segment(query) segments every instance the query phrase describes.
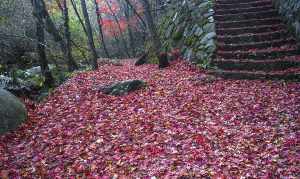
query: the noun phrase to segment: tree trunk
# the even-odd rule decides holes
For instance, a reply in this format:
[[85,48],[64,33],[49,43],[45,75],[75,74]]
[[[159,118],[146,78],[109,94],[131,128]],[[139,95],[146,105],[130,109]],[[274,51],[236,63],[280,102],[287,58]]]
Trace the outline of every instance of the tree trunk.
[[155,7],[155,15],[158,17],[163,14],[160,13],[163,8],[163,2],[160,0],[156,0]]
[[129,43],[131,49],[131,53],[134,57],[135,55],[135,50],[134,39],[133,34],[132,27],[130,23],[130,10],[131,10],[129,5],[125,3],[123,6],[124,10],[125,17],[128,25],[128,29]]
[[76,6],[76,2],[75,4],[74,0],[71,0],[71,3],[75,13],[84,31],[87,36],[87,31],[83,21],[81,17],[80,16],[80,15]]
[[146,23],[143,19],[139,14],[135,8],[131,3],[129,0],[125,0],[126,3],[130,6],[134,13],[138,18],[140,21],[142,25],[142,29],[143,27],[145,29],[147,25],[146,24]]
[[155,52],[159,60],[159,67],[162,68],[169,66],[169,65],[168,61],[163,52],[161,55],[161,50],[162,46],[161,42],[158,36],[157,32],[153,19],[151,12],[150,5],[148,1],[149,0],[141,0],[145,11],[145,16],[148,29],[150,33],[152,42],[155,50]]
[[67,0],[63,0],[63,10],[64,24],[64,28],[66,44],[66,54],[68,61],[68,70],[71,72],[77,69],[78,69],[78,67],[74,60],[72,55],[71,40],[71,36],[69,26],[69,15],[68,11]]
[[100,13],[101,13],[99,9],[99,4],[98,6],[97,0],[94,0],[94,1],[96,12],[99,30],[100,39],[102,44],[102,46],[107,58],[110,58],[110,56],[105,43],[104,38],[102,27],[102,18]]
[[[44,0],[39,0],[40,4],[40,8],[41,8],[39,12],[38,12],[40,17],[42,18],[41,20],[45,19],[46,31],[53,36],[54,40],[60,44],[63,55],[66,62],[67,62],[69,69],[75,68],[77,67],[76,63],[73,58],[69,59],[67,53],[65,53],[67,50],[67,46],[65,42],[59,33],[59,32],[52,20],[46,8],[46,6]],[[75,66],[69,66],[70,65],[74,64],[73,65]],[[36,15],[38,15],[37,13]]]
[[85,0],[81,0],[81,2],[82,10],[85,21],[85,25],[87,32],[88,41],[88,45],[92,54],[92,65],[93,69],[97,69],[98,68],[97,59],[98,58],[94,43],[93,34],[90,22],[89,16],[88,14]]
[[124,50],[122,50],[120,46],[120,42],[116,35],[114,33],[113,37],[115,41],[115,46],[116,46],[118,50],[116,50],[120,53],[117,53],[117,58],[119,58],[126,55],[125,53],[124,55]]
[[[73,1],[75,0],[70,0],[74,11],[82,27],[84,32],[86,35],[87,37],[87,31],[83,21],[79,13],[75,2]],[[81,53],[84,59],[86,64],[89,64],[90,63],[86,57],[85,53],[83,53],[85,52],[81,50],[80,47],[77,47],[78,49]],[[78,46],[73,42],[72,42],[75,47]]]
[[44,33],[44,29],[43,24],[42,24],[39,22],[36,23],[37,27],[37,34],[38,44],[37,48],[38,50],[39,60],[41,68],[41,71],[45,79],[45,83],[44,81],[45,86],[52,87],[54,83],[54,80],[52,76],[51,72],[49,68],[48,63],[46,56],[44,42],[45,44]]
[[34,12],[36,15],[36,34],[38,43],[37,45],[37,49],[39,57],[39,62],[41,67],[41,71],[45,79],[44,85],[50,87],[52,87],[54,84],[54,80],[52,76],[51,72],[49,68],[48,63],[46,56],[45,50],[45,46],[44,27],[44,23],[40,11],[41,13],[42,8],[40,3],[39,0],[32,0],[32,4],[33,6]]

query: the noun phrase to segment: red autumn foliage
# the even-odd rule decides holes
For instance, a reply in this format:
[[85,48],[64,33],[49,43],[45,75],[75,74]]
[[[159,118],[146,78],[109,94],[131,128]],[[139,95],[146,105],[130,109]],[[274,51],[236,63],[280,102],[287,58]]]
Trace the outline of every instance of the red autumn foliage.
[[197,143],[200,145],[206,145],[207,142],[205,137],[202,135],[198,135],[194,136],[194,139],[196,142]]
[[[108,4],[109,2],[110,8],[109,7],[105,1],[106,0],[98,0],[95,2],[97,2],[100,8],[99,9],[101,13],[108,15],[112,15],[114,12],[114,14],[118,14],[119,10],[120,12],[120,7],[117,1],[113,0],[107,0]],[[110,9],[111,7],[111,11]]]
[[[143,65],[135,68],[132,62],[126,61],[123,66],[103,65],[97,71],[83,72],[78,74],[57,89],[42,104],[35,104],[26,99],[30,118],[16,131],[0,137],[0,172],[4,178],[37,178],[41,177],[54,178],[108,178],[112,177],[129,178],[148,178],[154,176],[164,178],[175,178],[181,176],[194,176],[198,178],[210,177],[219,178],[233,178],[237,176],[255,178],[296,178],[300,172],[298,155],[299,143],[298,137],[300,113],[300,84],[296,82],[229,80],[218,80],[210,83],[200,84],[192,78],[204,72],[181,61],[175,61],[163,71],[158,69],[156,65]],[[147,87],[124,96],[109,96],[95,90],[97,86],[128,79],[143,79],[148,83]]]
[[[110,9],[109,7],[105,0],[97,0],[97,1],[99,8],[99,12],[96,12],[102,16],[102,22],[103,31],[104,35],[108,36],[109,37],[119,36],[120,35],[127,30],[128,26],[135,27],[137,31],[138,30],[137,25],[138,21],[136,15],[131,15],[127,21],[122,13],[119,12],[121,11],[120,4],[115,0],[107,0],[110,6]],[[131,1],[132,4],[136,9],[139,13],[142,7],[138,1]],[[114,15],[118,18],[118,22],[115,21]],[[101,22],[97,22],[100,23],[101,23]]]
[[[122,35],[119,33],[126,31],[127,27],[127,23],[126,20],[122,19],[119,20],[119,24],[115,21],[115,20],[106,18],[102,20],[102,26],[104,31],[104,35],[111,37],[116,36]],[[119,25],[121,30],[120,32],[119,28]]]

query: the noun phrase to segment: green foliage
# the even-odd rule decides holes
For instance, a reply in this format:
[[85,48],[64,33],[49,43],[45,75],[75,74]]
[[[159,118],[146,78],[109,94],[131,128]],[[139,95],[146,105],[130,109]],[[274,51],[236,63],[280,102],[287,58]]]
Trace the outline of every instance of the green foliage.
[[[85,55],[88,55],[89,53],[87,45],[87,37],[83,29],[81,24],[78,19],[71,4],[72,3],[68,3],[69,15],[69,25],[72,43],[72,54],[74,59],[78,64],[84,58],[82,52],[83,51]],[[62,13],[60,9],[58,7],[55,2],[53,2],[49,5],[51,17],[55,23],[57,27],[62,27],[58,29],[62,32],[60,33],[63,34],[63,27],[62,29],[63,24]],[[79,4],[80,4],[80,1],[74,0],[77,5],[77,9],[80,15],[82,15]],[[60,57],[64,57],[63,56],[59,51]],[[78,47],[82,49],[80,51]],[[91,2],[87,4],[91,4]],[[76,45],[73,44],[75,43]]]
[[34,76],[29,76],[31,77],[27,78],[27,81],[34,85],[35,87],[42,88],[44,86],[45,78],[43,76],[39,75],[32,75]]
[[153,55],[149,56],[149,63],[152,64],[159,64],[159,60],[157,56]]
[[173,35],[173,40],[176,42],[180,41],[183,37],[183,34],[185,29],[182,25],[181,27],[177,29],[175,33]]
[[[70,18],[69,22],[70,30],[73,41],[77,44],[78,44],[83,47],[87,47],[87,36],[85,34],[84,30],[83,30],[81,25],[79,21],[76,17],[75,14],[73,15],[70,14]],[[73,48],[74,50],[77,48]]]
[[6,23],[8,18],[4,16],[0,16],[0,24],[2,24]]
[[206,58],[207,59],[202,59],[201,61],[197,63],[198,66],[205,69],[211,68],[211,63],[210,59]]
[[55,68],[51,70],[53,76],[57,84],[61,84],[65,81],[72,76],[72,73],[58,69],[59,68]]
[[31,85],[29,86],[34,86],[36,88],[42,88],[45,80],[43,76],[38,74],[30,74],[24,70],[18,69],[19,70],[14,70],[12,74],[12,78],[16,81],[20,81],[19,80],[26,82],[24,83]]
[[5,71],[5,66],[1,64],[0,65],[0,74],[4,73]]
[[[45,78],[40,74],[31,74],[23,70],[18,69],[13,72],[13,78],[22,80],[29,84],[30,84],[36,88],[43,88],[44,86]],[[51,67],[51,72],[55,81],[56,84],[61,84],[66,80],[72,76],[72,73],[68,72],[64,70],[58,69],[57,67],[53,67],[52,69]]]

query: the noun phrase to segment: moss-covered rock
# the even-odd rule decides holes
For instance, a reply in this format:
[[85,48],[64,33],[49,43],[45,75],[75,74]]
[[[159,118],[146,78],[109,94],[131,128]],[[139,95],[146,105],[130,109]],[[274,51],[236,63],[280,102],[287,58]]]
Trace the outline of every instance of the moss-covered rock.
[[140,80],[126,80],[128,81],[123,81],[115,83],[111,85],[102,87],[99,88],[99,91],[104,92],[102,93],[107,94],[117,96],[123,95],[128,93],[139,89],[145,86],[147,84],[144,81]]
[[19,99],[9,92],[3,89],[0,89],[0,135],[12,130],[16,129],[20,124],[26,120],[27,116],[27,112],[25,106],[21,103]]

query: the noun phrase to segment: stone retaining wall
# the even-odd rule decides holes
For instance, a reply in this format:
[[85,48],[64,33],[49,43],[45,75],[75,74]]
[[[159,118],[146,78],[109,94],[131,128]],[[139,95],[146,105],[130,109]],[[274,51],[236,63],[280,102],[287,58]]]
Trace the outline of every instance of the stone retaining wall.
[[300,39],[300,0],[273,0],[273,2],[275,6],[278,10],[279,12],[284,18],[288,23],[290,25],[293,27],[293,31],[294,31],[298,39]]
[[167,29],[164,37],[163,38],[165,47],[172,48],[180,48],[185,59],[195,63],[201,64],[207,66],[211,60],[213,55],[216,48],[215,39],[216,36],[214,19],[213,17],[214,13],[212,0],[200,0],[190,1],[184,0],[179,2],[173,8],[178,10],[169,15],[168,21],[160,28],[163,29]]

